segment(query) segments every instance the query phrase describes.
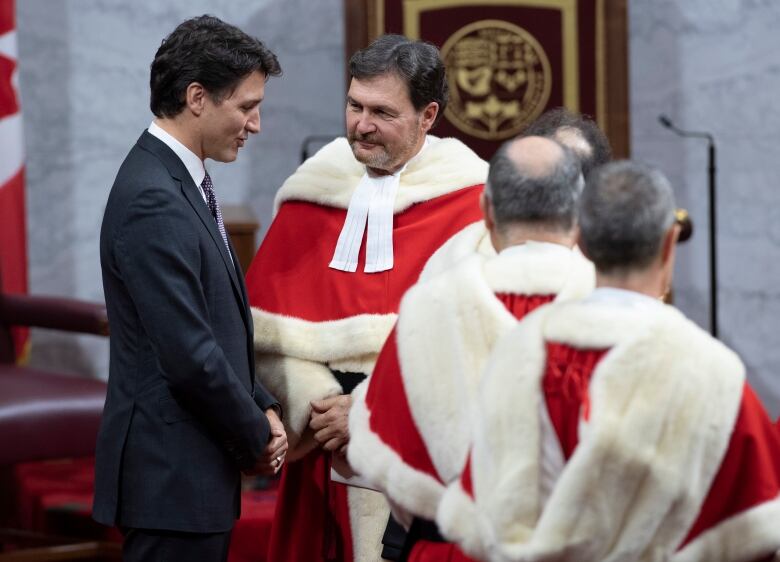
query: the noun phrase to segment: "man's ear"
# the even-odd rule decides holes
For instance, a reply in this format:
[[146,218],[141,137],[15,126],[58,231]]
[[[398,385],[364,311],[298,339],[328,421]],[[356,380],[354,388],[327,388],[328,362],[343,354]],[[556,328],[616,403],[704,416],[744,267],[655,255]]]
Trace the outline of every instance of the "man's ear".
[[662,278],[660,287],[664,302],[671,303],[671,289],[677,243],[681,230],[681,225],[676,221],[664,236],[661,251],[661,266]]
[[664,236],[661,256],[663,265],[666,266],[670,261],[674,259],[676,245],[681,231],[681,227],[676,221],[669,230],[668,230]]
[[432,128],[438,114],[440,108],[438,102],[431,102],[422,110],[421,117],[421,127],[425,133],[426,133]]
[[480,197],[480,207],[482,211],[484,223],[492,245],[496,252],[500,252],[505,246],[505,240],[497,226],[495,218],[495,213],[492,202],[489,196],[483,191]]
[[493,232],[495,225],[495,219],[491,201],[483,191],[479,199],[479,204],[483,215],[486,228],[489,232]]
[[584,257],[591,261],[592,261],[591,257],[589,256],[585,246],[581,230],[578,225],[576,228],[576,238],[575,236],[576,244]]
[[204,87],[199,82],[191,82],[188,86],[185,92],[185,102],[187,107],[194,115],[199,116],[203,111],[205,105],[207,93]]
[[580,238],[580,232],[579,225],[575,223],[573,227],[571,228],[570,233],[571,247],[579,246]]

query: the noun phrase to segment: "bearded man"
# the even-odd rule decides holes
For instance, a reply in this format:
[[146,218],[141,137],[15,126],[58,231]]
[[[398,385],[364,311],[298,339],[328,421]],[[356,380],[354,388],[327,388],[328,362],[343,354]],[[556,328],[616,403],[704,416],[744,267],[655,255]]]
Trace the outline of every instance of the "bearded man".
[[258,374],[281,401],[290,449],[283,473],[268,558],[275,561],[373,561],[381,559],[381,538],[390,513],[381,494],[333,481],[349,477],[344,453],[349,439],[347,419],[353,388],[371,372],[377,356],[395,321],[401,296],[416,281],[426,260],[448,238],[480,217],[479,199],[487,173],[487,164],[456,139],[439,139],[427,134],[443,114],[448,97],[444,65],[435,46],[387,34],[350,59],[351,84],[348,91],[346,113],[347,136],[329,144],[300,166],[276,194],[274,220],[248,273],[249,296],[253,309]]

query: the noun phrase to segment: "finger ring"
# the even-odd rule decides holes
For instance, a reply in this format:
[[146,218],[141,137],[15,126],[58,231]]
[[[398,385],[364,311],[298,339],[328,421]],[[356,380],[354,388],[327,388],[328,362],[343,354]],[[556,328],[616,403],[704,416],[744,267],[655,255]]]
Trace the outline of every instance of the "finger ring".
[[277,461],[277,466],[281,464],[282,462],[282,458],[280,455],[278,458],[277,456],[275,460]]

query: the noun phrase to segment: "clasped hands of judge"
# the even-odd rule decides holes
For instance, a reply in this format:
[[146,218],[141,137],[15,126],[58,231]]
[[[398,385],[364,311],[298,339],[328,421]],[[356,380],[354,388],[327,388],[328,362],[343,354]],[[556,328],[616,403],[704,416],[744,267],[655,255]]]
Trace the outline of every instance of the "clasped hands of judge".
[[314,433],[314,438],[325,451],[336,452],[342,455],[346,455],[346,448],[349,440],[348,417],[349,411],[352,404],[352,399],[350,395],[339,395],[311,402],[312,411],[309,426]]
[[286,433],[283,424],[274,408],[269,408],[265,413],[270,425],[270,439],[262,455],[254,466],[245,472],[249,475],[257,475],[270,476],[276,474],[281,468],[288,450],[288,443]]

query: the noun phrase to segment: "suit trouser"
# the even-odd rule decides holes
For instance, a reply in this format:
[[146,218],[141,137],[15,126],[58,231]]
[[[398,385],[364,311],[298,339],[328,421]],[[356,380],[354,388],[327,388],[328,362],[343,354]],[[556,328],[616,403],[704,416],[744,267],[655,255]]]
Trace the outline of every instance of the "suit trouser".
[[123,529],[124,539],[122,554],[123,562],[226,562],[230,541],[231,531],[219,533],[191,533],[162,530],[127,528]]

